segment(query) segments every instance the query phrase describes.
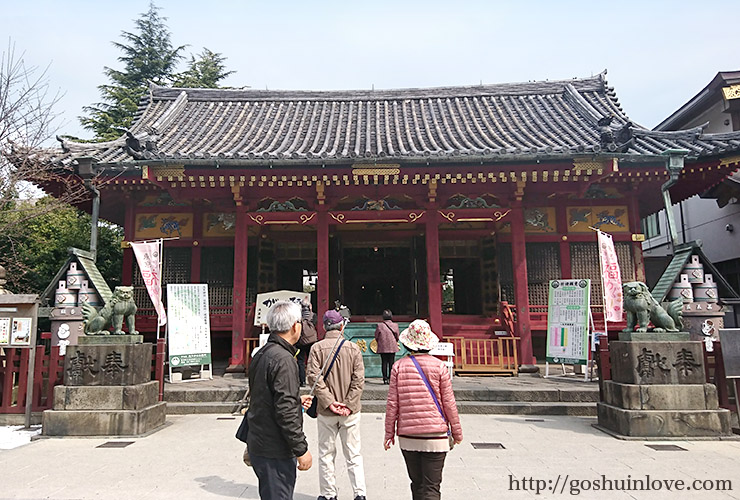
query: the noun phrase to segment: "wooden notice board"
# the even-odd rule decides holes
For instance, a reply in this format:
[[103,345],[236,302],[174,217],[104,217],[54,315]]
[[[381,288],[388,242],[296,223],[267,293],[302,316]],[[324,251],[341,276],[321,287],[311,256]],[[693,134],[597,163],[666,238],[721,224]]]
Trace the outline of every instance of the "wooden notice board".
[[727,378],[740,378],[740,329],[720,329],[719,334],[725,373]]

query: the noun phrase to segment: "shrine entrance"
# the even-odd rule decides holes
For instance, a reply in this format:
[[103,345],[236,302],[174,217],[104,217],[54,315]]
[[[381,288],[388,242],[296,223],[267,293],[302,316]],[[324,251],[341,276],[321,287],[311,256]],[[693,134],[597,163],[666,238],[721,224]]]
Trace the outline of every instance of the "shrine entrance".
[[346,247],[342,249],[342,283],[344,302],[351,310],[353,315],[380,315],[384,309],[390,309],[394,315],[413,315],[419,301],[414,291],[419,289],[415,284],[415,259],[410,242],[395,242]]

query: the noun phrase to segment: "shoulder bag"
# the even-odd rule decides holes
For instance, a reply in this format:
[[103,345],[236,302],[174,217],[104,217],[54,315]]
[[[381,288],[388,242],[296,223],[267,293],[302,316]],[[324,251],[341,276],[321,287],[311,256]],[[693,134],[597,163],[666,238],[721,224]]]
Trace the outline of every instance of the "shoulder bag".
[[414,356],[410,355],[411,359],[419,373],[433,399],[436,406],[440,414],[447,425],[447,433],[449,445],[451,451],[454,447],[455,443],[450,431],[449,423],[433,390],[423,370]]
[[[247,440],[249,427],[248,420],[248,411],[249,397],[248,395],[244,398],[247,399],[247,409],[244,414],[242,421],[240,424],[235,436],[239,440],[246,444]],[[261,359],[262,355],[268,348],[271,344],[265,344],[257,353],[252,361],[254,363]]]

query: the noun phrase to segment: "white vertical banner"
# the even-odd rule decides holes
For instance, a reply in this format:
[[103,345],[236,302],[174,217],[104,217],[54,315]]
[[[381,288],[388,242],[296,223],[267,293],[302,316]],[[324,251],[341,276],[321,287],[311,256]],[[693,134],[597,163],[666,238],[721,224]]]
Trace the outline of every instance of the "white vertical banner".
[[623,314],[623,298],[621,274],[616,252],[614,246],[612,236],[599,230],[597,231],[604,301],[604,317],[606,321],[618,322],[622,320]]
[[161,274],[161,263],[162,239],[150,242],[131,242],[130,245],[136,257],[140,271],[150,297],[158,315],[158,326],[166,325],[167,321],[167,317],[164,305],[162,301]]

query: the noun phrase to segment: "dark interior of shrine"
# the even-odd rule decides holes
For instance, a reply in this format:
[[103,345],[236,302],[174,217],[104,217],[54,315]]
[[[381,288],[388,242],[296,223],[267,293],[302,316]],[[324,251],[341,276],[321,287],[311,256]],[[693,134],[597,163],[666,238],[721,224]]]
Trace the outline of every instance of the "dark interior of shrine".
[[370,246],[358,248],[343,248],[344,302],[354,314],[365,315],[380,315],[384,309],[390,309],[394,314],[405,315],[413,315],[415,299],[414,288],[414,264],[410,247],[395,246],[391,247]]

